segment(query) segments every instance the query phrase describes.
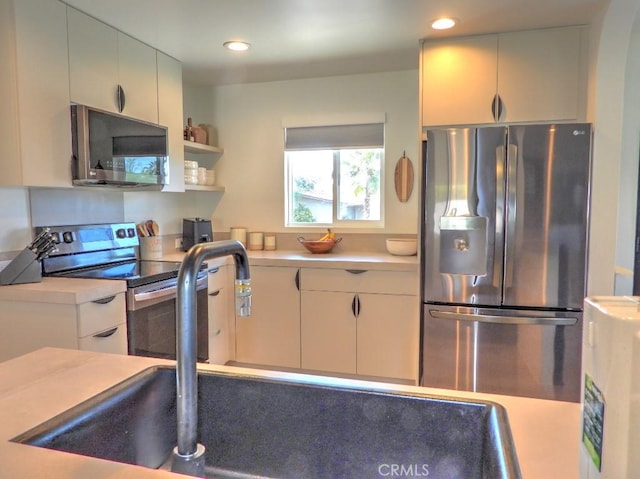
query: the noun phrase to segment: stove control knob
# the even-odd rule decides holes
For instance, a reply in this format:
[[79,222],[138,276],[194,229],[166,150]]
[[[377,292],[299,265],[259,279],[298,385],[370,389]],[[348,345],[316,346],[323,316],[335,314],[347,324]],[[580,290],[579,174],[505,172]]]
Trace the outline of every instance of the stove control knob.
[[131,238],[136,236],[135,231],[133,228],[128,228],[127,231],[127,237]]
[[123,228],[121,228],[116,230],[116,237],[120,239],[125,238],[126,238],[126,230]]
[[75,239],[74,233],[71,231],[66,231],[62,233],[62,238],[65,243],[72,243]]
[[61,238],[59,233],[57,232],[51,232],[51,236],[55,244],[59,244],[61,242]]

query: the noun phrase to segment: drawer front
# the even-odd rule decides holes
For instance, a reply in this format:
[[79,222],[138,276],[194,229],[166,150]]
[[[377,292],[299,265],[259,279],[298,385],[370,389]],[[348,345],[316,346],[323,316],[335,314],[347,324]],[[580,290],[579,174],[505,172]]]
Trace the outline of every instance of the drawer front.
[[79,339],[79,350],[107,353],[128,355],[127,342],[127,334],[126,323],[121,323],[105,330]]
[[208,289],[209,293],[231,286],[228,273],[228,267],[227,265],[214,268],[210,269],[208,273]]
[[[115,295],[111,301],[104,303],[94,301],[78,305],[78,337],[83,338],[108,329],[126,321],[125,292]],[[105,301],[109,299],[105,297]]]
[[305,290],[350,292],[417,295],[419,288],[419,281],[417,272],[382,271],[376,270],[348,270],[303,268],[301,274],[301,288]]

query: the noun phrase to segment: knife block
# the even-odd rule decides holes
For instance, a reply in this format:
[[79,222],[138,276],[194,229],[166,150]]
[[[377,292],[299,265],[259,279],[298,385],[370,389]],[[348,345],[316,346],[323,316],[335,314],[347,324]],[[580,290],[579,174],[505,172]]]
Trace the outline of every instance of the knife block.
[[40,282],[42,279],[41,265],[36,256],[29,248],[24,248],[0,273],[0,285],[5,285]]

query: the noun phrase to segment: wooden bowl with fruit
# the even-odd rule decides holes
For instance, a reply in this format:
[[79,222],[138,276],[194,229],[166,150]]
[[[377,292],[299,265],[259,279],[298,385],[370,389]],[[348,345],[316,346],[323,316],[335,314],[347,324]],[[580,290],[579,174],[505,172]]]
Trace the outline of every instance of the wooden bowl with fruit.
[[339,243],[343,238],[336,238],[334,233],[329,229],[327,234],[320,238],[315,240],[307,240],[300,236],[296,238],[310,253],[315,254],[322,254],[331,252],[335,245]]

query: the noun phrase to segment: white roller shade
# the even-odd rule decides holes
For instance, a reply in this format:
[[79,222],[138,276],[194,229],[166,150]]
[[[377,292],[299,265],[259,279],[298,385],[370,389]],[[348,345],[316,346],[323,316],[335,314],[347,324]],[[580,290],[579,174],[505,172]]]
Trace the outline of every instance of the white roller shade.
[[384,144],[384,123],[372,123],[370,124],[356,124],[323,126],[285,127],[285,150],[293,150],[331,149],[350,148],[382,148]]

